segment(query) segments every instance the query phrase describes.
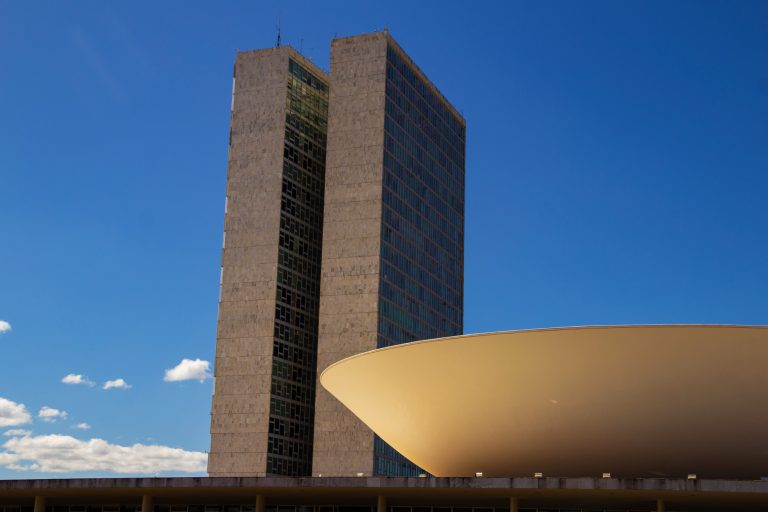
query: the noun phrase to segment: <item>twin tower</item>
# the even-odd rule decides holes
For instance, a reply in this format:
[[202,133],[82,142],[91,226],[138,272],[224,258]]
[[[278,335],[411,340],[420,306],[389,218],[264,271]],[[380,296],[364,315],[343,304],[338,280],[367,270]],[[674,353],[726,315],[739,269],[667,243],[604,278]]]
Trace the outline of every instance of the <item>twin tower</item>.
[[[288,46],[238,53],[234,71],[220,293],[208,471],[211,476],[333,476],[378,475],[414,476],[422,472],[379,438],[318,384],[318,374],[332,363],[360,352],[421,339],[462,334],[465,158],[465,121],[386,31],[332,40],[330,77]],[[412,386],[429,386],[415,378]]]

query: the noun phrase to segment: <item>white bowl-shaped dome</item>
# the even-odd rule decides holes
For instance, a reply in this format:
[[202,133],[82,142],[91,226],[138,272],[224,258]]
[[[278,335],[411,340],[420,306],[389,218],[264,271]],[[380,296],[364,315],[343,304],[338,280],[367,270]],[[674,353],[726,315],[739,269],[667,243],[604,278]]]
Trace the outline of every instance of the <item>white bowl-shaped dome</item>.
[[548,476],[598,476],[607,471],[616,477],[682,477],[693,472],[700,477],[755,478],[768,475],[768,327],[670,325],[560,328],[461,336],[409,343],[356,355],[328,367],[321,377],[322,385],[395,449],[435,476],[532,476],[536,471]]

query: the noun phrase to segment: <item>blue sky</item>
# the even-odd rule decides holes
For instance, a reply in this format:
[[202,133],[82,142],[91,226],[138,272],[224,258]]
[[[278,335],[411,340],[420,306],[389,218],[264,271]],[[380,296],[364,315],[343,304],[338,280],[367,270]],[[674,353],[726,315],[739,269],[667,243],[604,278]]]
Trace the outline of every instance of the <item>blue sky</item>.
[[[0,2],[0,321],[0,373],[0,478],[106,475],[112,470],[155,474],[194,474],[208,445],[211,379],[164,382],[165,372],[185,359],[213,361],[225,183],[232,66],[236,51],[274,45],[276,18],[280,17],[283,38],[327,70],[331,38],[387,28],[467,119],[467,158],[465,332],[571,325],[629,323],[699,323],[768,324],[768,30],[768,4],[764,2],[275,2]],[[82,466],[55,467],[51,455],[55,449],[69,450]],[[140,466],[150,452],[169,467],[160,472]],[[68,374],[87,376],[94,384],[63,384]],[[104,382],[123,379],[131,388],[103,390]],[[54,416],[38,417],[43,406],[68,413],[66,418]],[[205,377],[200,362],[188,373]]]

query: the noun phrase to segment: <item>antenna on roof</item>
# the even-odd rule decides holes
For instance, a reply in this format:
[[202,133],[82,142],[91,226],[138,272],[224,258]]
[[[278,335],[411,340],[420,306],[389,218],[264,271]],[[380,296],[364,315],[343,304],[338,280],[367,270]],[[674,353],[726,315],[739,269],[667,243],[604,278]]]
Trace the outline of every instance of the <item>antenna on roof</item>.
[[299,53],[302,53],[303,43],[303,38],[304,37],[300,38],[299,47]]
[[279,15],[277,19],[276,29],[277,33],[276,42],[276,47],[280,47],[281,45],[281,37],[280,20]]

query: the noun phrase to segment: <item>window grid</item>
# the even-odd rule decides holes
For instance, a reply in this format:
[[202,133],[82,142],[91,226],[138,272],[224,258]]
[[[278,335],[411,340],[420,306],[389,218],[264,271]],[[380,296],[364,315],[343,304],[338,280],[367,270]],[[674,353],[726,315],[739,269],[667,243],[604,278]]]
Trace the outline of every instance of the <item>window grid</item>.
[[298,476],[311,474],[320,275],[328,95],[327,85],[294,60],[289,58],[288,83],[278,258],[275,319],[267,460],[267,474]]
[[[388,51],[385,112],[385,143],[382,191],[381,275],[379,291],[379,320],[377,346],[381,347],[422,339],[460,334],[463,327],[463,312],[464,140],[463,125],[432,92],[422,78],[390,47]],[[396,476],[417,476],[424,472],[375,435],[374,440],[374,474]]]

